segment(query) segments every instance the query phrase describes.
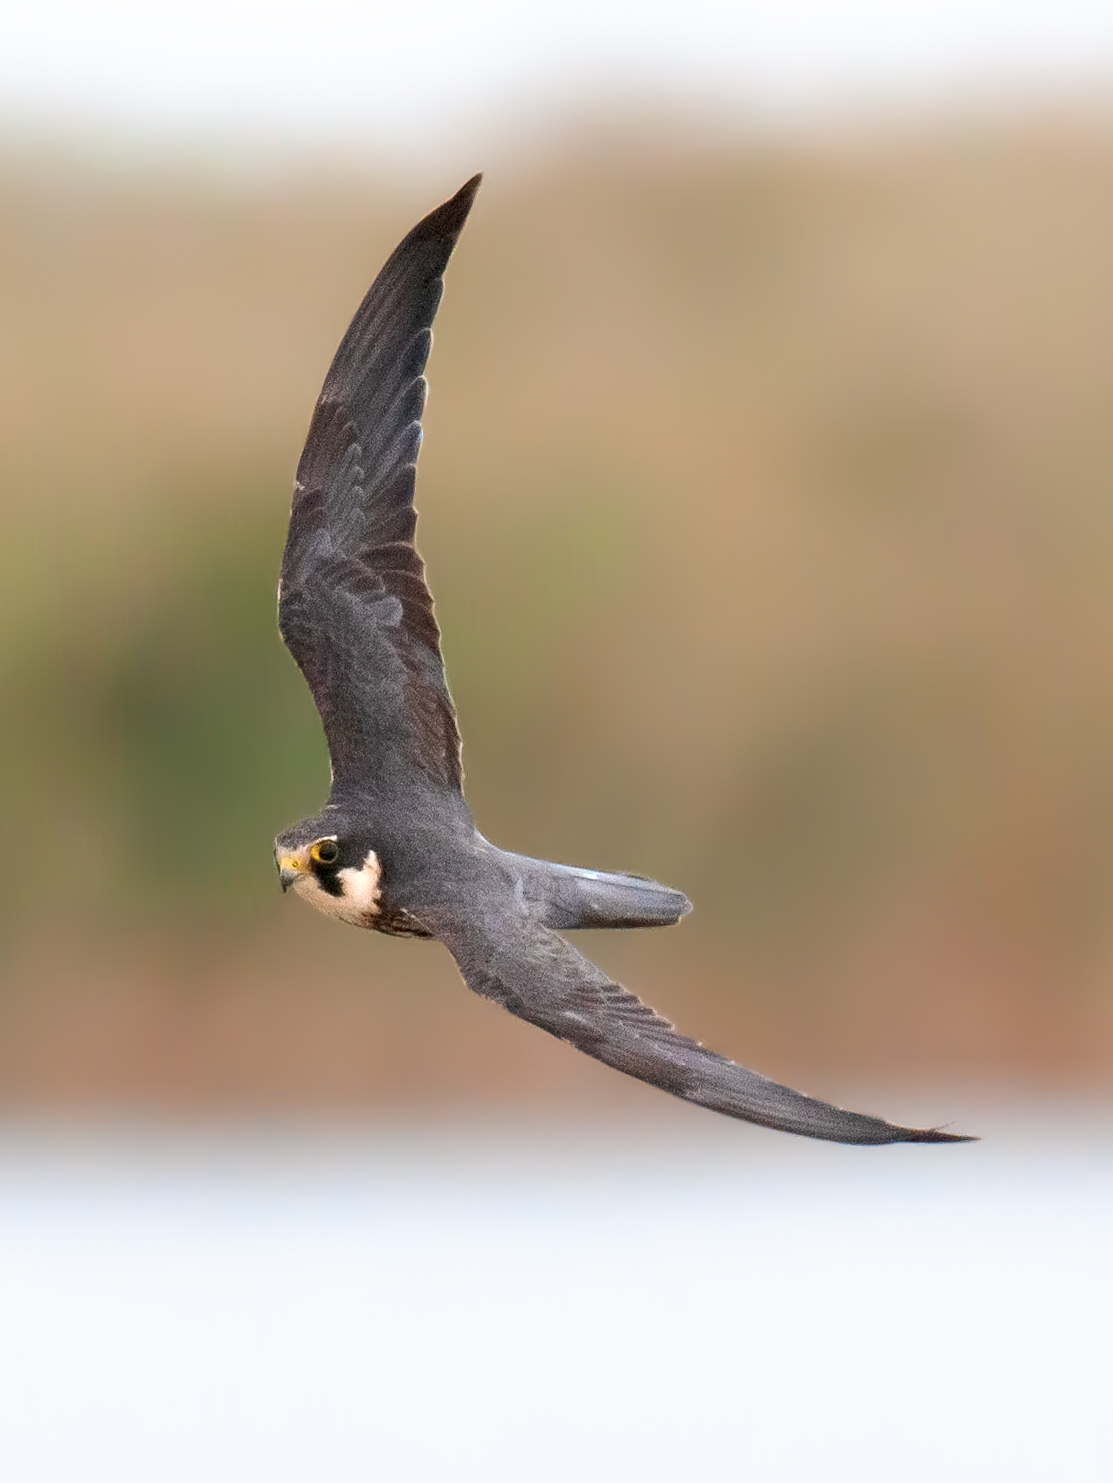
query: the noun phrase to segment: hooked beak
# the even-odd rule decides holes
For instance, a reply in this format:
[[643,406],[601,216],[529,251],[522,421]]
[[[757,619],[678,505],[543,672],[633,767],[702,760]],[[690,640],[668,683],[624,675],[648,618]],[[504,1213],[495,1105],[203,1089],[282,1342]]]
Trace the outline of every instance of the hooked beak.
[[284,895],[308,869],[305,863],[297,856],[283,856],[278,861],[281,888]]

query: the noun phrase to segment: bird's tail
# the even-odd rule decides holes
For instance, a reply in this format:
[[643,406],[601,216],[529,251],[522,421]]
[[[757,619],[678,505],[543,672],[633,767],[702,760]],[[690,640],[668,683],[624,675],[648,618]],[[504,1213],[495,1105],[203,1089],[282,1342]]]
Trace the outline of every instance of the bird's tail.
[[643,877],[619,873],[609,873],[520,857],[513,857],[521,868],[520,878],[525,896],[542,908],[544,925],[559,931],[587,928],[628,928],[673,925],[691,910],[691,904],[683,893]]

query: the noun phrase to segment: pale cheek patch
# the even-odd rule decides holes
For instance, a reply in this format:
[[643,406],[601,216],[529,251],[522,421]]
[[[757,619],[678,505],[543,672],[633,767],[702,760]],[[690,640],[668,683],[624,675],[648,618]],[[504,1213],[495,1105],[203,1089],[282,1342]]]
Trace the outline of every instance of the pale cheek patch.
[[295,881],[293,888],[305,901],[323,913],[353,925],[364,926],[379,913],[381,868],[374,850],[368,852],[362,866],[358,868],[347,867],[337,872],[343,894],[337,897],[322,889],[314,875],[308,872]]
[[371,850],[367,854],[360,869],[344,868],[338,873],[344,892],[343,900],[347,903],[361,916],[377,915],[379,908],[381,869],[375,852]]

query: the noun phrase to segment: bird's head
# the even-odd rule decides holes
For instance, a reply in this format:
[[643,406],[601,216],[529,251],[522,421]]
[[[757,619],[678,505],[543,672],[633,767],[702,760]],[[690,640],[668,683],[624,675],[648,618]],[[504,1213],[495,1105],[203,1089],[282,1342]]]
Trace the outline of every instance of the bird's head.
[[337,875],[340,858],[339,839],[337,835],[326,835],[304,842],[294,843],[286,839],[276,840],[275,856],[283,892],[300,886],[311,878],[327,890]]
[[291,889],[323,913],[363,926],[377,914],[381,868],[376,853],[346,831],[342,819],[322,815],[304,821],[279,835],[275,842],[275,857],[283,893]]

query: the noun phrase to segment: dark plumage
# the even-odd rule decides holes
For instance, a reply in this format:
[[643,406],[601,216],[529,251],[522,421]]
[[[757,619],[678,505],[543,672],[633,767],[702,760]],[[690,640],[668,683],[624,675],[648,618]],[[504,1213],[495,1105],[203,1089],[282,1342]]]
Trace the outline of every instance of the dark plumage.
[[671,925],[691,909],[683,894],[651,881],[552,864],[501,851],[478,834],[463,796],[459,732],[444,672],[433,605],[415,543],[414,489],[426,387],[423,379],[444,272],[479,186],[478,175],[413,229],[391,255],[356,313],[326,376],[298,470],[279,592],[279,627],[312,692],[324,725],[333,767],[331,795],[323,811],[279,835],[275,850],[283,882],[327,914],[380,932],[438,938],[451,950],[470,988],[606,1064],[701,1106],[772,1128],[848,1143],[959,1141],[938,1130],[907,1129],[817,1101],[762,1077],[690,1040],[584,958],[557,933],[581,927]]

